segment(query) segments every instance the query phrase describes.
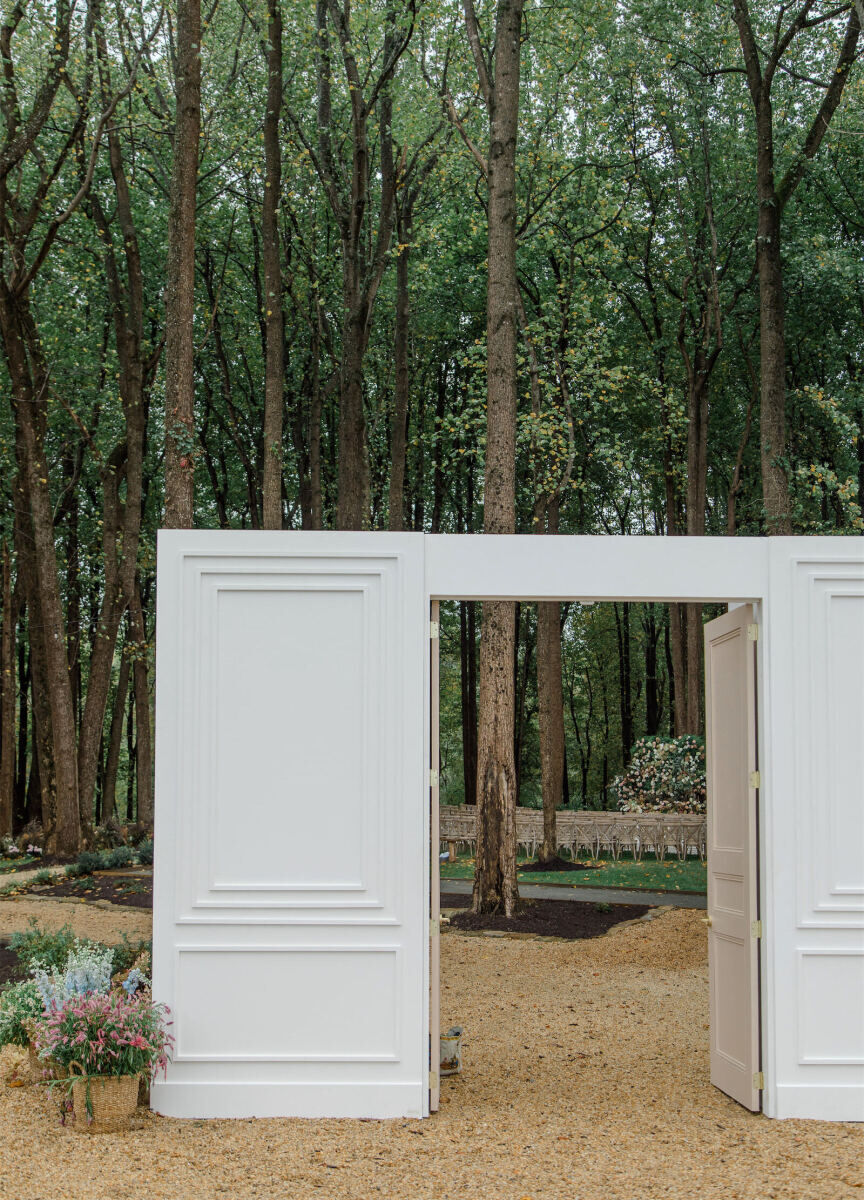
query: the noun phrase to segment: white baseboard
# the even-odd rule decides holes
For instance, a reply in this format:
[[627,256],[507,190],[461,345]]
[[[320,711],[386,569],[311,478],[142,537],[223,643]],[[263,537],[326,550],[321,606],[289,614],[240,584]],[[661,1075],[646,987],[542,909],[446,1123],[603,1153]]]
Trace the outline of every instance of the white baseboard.
[[161,1115],[178,1118],[235,1119],[289,1117],[310,1118],[419,1118],[425,1115],[422,1087],[416,1084],[398,1083],[338,1084],[316,1083],[198,1083],[161,1081],[151,1084],[151,1109]]
[[775,1110],[772,1115],[782,1119],[796,1118],[829,1121],[864,1122],[864,1087],[857,1085],[838,1085],[778,1084],[775,1090]]

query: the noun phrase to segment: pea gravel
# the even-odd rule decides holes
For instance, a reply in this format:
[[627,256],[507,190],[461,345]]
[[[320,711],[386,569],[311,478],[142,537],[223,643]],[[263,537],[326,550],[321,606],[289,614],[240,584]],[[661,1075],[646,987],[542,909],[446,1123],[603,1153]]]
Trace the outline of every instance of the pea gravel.
[[[4,1084],[18,1053],[8,1048],[0,1057],[0,1200],[264,1200],[304,1200],[308,1197],[418,1200],[864,1200],[864,1133],[859,1125],[777,1121],[749,1114],[708,1084],[706,931],[697,911],[679,910],[618,929],[589,943],[462,935],[446,928],[442,936],[442,1027],[458,1022],[465,1027],[463,1075],[442,1081],[442,1110],[428,1121],[301,1121],[179,1122],[141,1111],[131,1134],[86,1138],[60,1126],[54,1104],[43,1087],[10,1088]],[[104,913],[76,909],[76,929],[107,938]],[[0,935],[9,929],[8,907],[0,903]]]

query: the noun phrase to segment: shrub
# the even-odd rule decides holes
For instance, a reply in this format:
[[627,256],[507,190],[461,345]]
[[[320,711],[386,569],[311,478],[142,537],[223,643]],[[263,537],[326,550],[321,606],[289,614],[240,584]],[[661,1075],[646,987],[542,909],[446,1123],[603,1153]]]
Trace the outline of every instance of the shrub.
[[33,882],[37,884],[49,884],[53,882],[54,878],[53,872],[47,868],[43,868],[38,870],[33,878]]
[[103,824],[98,825],[94,828],[92,843],[96,849],[110,849],[124,845],[126,840],[125,831],[112,816]]
[[706,804],[705,749],[703,739],[690,735],[678,738],[658,737],[643,738],[635,744],[631,761],[627,771],[616,779],[613,786],[618,796],[618,809],[631,812],[704,813]]
[[84,851],[78,855],[77,862],[82,874],[91,874],[95,871],[101,869],[103,865],[102,855],[98,852],[92,851]]
[[75,945],[75,936],[70,925],[66,924],[56,931],[44,930],[35,918],[30,918],[28,930],[13,933],[9,940],[9,949],[15,953],[23,970],[29,973],[34,966],[39,965],[46,968],[63,967]]
[[142,940],[132,943],[124,931],[122,943],[113,948],[113,958],[114,970],[117,974],[127,972],[135,966],[143,967],[145,973],[149,971],[152,946],[152,942],[148,940]]
[[25,1047],[29,1044],[31,1023],[44,1016],[42,1000],[35,980],[29,979],[9,986],[0,993],[0,1047],[11,1044]]
[[153,861],[153,840],[149,838],[143,841],[138,845],[137,850],[138,861],[143,865],[152,865]]
[[114,848],[106,852],[103,857],[104,864],[109,868],[116,868],[128,866],[134,862],[135,856],[133,851],[129,846],[122,845]]
[[84,873],[82,868],[78,862],[67,864],[64,872],[67,877],[72,878],[76,878],[81,877]]
[[96,993],[107,993],[110,988],[114,954],[112,948],[76,939],[62,969],[56,966],[49,968],[37,963],[32,968],[32,973],[46,1012],[62,1007],[69,999]]

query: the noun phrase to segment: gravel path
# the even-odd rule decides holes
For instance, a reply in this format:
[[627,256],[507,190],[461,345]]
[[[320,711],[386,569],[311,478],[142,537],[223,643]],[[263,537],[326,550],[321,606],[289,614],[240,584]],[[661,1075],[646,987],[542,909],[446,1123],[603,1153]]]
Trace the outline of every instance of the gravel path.
[[[179,1122],[142,1113],[133,1134],[90,1139],[61,1128],[44,1088],[0,1088],[0,1196],[5,1200],[260,1200],[368,1200],[756,1200],[859,1200],[864,1194],[864,1137],[860,1126],[805,1122],[776,1122],[749,1114],[709,1085],[707,1071],[707,978],[705,929],[695,911],[677,910],[588,942],[549,942],[503,937],[468,937],[446,929],[442,936],[442,1026],[465,1025],[464,1075],[443,1081],[441,1112],[428,1121],[355,1122],[319,1121]],[[104,937],[103,914],[97,909],[87,932]],[[0,1056],[0,1081],[13,1063],[13,1050]],[[8,921],[0,903],[0,929]]]

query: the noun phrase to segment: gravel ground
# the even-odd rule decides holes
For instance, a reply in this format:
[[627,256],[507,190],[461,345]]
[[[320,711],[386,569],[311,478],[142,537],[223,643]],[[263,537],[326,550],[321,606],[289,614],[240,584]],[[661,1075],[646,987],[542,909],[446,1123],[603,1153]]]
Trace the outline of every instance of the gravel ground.
[[[429,1121],[353,1122],[322,1121],[180,1122],[142,1113],[132,1134],[85,1138],[61,1127],[44,1088],[0,1088],[0,1197],[4,1200],[235,1200],[304,1200],[308,1197],[407,1200],[842,1200],[864,1197],[864,1136],[859,1126],[808,1122],[775,1122],[747,1113],[708,1084],[706,933],[697,913],[679,909],[591,941],[565,942],[464,935],[446,929],[442,937],[442,1028],[457,1022],[465,1026],[463,1075],[442,1082],[442,1110]],[[94,910],[85,931],[106,937],[102,911]],[[7,1049],[0,1058],[0,1081],[12,1066],[16,1053]],[[0,904],[0,932],[9,920]]]

